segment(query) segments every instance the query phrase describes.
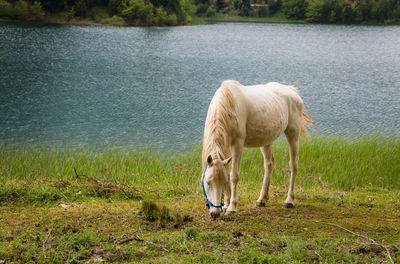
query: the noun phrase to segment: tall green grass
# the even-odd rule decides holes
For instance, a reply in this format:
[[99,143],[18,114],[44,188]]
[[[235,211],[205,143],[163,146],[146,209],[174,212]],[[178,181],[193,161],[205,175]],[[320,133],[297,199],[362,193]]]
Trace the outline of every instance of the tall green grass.
[[[392,189],[400,189],[400,138],[395,136],[369,135],[371,136],[360,136],[352,138],[348,137],[315,137],[309,142],[301,141],[299,155],[300,169],[296,184],[304,187],[319,186],[327,187],[335,189],[340,189],[351,190],[357,187],[360,188],[374,187]],[[272,184],[287,184],[290,176],[288,147],[285,140],[280,140],[273,144],[273,150],[275,161],[272,179]],[[263,174],[263,159],[259,150],[252,150],[245,151],[241,169],[241,173],[247,174],[249,184],[260,182]]]
[[[100,149],[63,147],[65,148],[31,146],[17,147],[2,145],[0,149],[0,202],[19,201],[48,201],[64,199],[79,199],[93,196],[137,198],[144,196],[160,197],[181,196],[190,193],[201,193],[200,182],[201,170],[200,166],[201,148],[197,147],[181,152],[155,150],[143,148],[110,148]],[[315,137],[310,142],[302,141],[300,148],[300,168],[296,184],[305,187],[320,186],[332,189],[351,190],[355,188],[371,188],[400,189],[400,137],[375,135],[351,138],[339,137]],[[246,149],[243,154],[240,177],[240,184],[249,188],[261,187],[264,170],[261,152],[257,149]],[[274,143],[273,148],[275,163],[271,181],[272,186],[287,185],[290,177],[288,147],[285,139],[281,139]]]

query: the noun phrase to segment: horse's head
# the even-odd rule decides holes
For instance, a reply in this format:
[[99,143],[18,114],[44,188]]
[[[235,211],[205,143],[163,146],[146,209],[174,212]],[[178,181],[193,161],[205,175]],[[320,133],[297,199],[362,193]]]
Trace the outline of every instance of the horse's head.
[[229,158],[224,160],[220,159],[213,159],[210,154],[207,159],[207,164],[205,169],[203,173],[201,183],[202,183],[203,193],[206,198],[206,206],[209,208],[210,216],[215,219],[220,216],[221,212],[223,211],[222,207],[223,207],[222,197],[224,188],[228,182],[229,177],[228,174],[228,163],[232,160]]

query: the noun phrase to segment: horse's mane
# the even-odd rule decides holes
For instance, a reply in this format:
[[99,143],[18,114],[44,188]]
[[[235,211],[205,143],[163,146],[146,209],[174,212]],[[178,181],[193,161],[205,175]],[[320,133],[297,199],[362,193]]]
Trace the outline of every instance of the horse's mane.
[[215,103],[212,108],[210,107],[205,126],[203,141],[202,166],[204,169],[207,161],[207,157],[210,153],[213,159],[225,159],[229,152],[230,140],[230,128],[233,121],[237,123],[237,105],[234,97],[229,87],[232,81],[224,81],[221,86],[217,91],[215,95],[217,101]]

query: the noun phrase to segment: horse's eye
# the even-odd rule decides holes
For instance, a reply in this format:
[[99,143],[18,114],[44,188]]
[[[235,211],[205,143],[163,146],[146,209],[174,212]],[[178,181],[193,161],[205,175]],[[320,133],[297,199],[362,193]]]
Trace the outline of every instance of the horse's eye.
[[210,206],[206,200],[205,206],[206,204],[207,210],[208,208],[209,210]]

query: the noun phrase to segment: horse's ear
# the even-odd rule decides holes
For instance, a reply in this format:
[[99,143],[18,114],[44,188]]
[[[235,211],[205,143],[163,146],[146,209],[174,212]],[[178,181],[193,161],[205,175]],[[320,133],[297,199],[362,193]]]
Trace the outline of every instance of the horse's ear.
[[226,165],[229,164],[231,161],[232,157],[230,157],[226,159],[222,162]]
[[207,162],[208,166],[212,166],[213,162],[213,160],[211,154],[210,154],[207,159]]

